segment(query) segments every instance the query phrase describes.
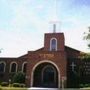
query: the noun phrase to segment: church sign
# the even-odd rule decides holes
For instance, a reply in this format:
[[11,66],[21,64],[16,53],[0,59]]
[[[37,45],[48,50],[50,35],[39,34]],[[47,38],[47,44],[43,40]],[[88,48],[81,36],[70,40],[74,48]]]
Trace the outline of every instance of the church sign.
[[54,54],[39,54],[40,57],[47,58],[51,58],[49,59],[54,58]]

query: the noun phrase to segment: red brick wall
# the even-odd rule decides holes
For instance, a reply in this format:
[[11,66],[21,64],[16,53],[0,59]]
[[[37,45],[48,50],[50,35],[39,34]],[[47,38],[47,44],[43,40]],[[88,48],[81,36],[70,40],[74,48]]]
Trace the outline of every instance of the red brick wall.
[[3,76],[3,78],[0,77],[0,80],[7,81],[8,82],[10,78],[10,65],[12,62],[16,62],[18,67],[17,68],[17,72],[20,71],[22,71],[22,66],[23,62],[26,62],[28,60],[25,58],[0,58],[0,62],[2,62],[2,61],[6,63],[5,73],[4,71]]
[[67,57],[72,58],[78,58],[80,55],[80,51],[74,49],[69,47],[65,47],[65,52],[66,50]]
[[[65,52],[49,52],[47,51],[47,52],[40,52],[39,54],[38,52],[33,52],[28,54],[28,66],[27,66],[28,69],[27,69],[27,76],[28,78],[27,79],[26,82],[29,87],[31,82],[31,73],[32,73],[32,70],[33,68],[37,63],[41,61],[48,60],[56,64],[59,69],[60,72],[60,78],[64,76],[66,76],[66,64],[67,64],[66,55]],[[49,56],[49,55],[51,55]],[[45,55],[46,55],[46,56]],[[61,79],[60,79],[61,80]]]

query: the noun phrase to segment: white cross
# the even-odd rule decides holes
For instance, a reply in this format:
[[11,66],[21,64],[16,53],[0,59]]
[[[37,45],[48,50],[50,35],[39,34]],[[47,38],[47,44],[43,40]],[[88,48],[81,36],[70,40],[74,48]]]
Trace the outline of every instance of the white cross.
[[73,72],[76,66],[73,61],[72,64],[70,65],[72,68],[72,70]]
[[56,24],[53,24],[53,33],[56,33]]
[[50,21],[50,23],[53,28],[52,27],[53,33],[56,33],[60,28],[61,22],[59,21]]

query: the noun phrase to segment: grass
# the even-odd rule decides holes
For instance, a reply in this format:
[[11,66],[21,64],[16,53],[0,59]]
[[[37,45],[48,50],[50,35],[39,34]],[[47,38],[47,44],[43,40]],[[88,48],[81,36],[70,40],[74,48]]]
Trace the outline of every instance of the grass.
[[27,88],[22,88],[10,87],[0,87],[0,90],[27,90]]
[[90,87],[86,87],[88,88],[83,88],[80,90],[90,90]]

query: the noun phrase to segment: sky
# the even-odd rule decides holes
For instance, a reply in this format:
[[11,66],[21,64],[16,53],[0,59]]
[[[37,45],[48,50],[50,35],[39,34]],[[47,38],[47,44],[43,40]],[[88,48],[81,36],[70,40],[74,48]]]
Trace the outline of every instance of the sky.
[[57,27],[56,32],[63,32],[65,36],[65,45],[79,50],[85,52],[90,52],[90,51],[87,46],[87,43],[84,39],[83,41],[84,32],[88,32],[88,28],[90,25],[90,0],[0,0],[0,51],[1,49],[0,57],[18,57],[25,54],[29,51],[35,50],[40,48],[44,46],[44,34],[47,33],[52,33],[53,31],[53,22],[58,22],[56,23]]

